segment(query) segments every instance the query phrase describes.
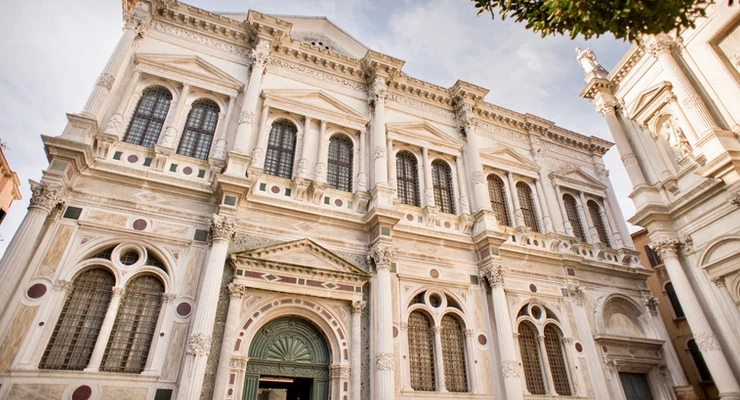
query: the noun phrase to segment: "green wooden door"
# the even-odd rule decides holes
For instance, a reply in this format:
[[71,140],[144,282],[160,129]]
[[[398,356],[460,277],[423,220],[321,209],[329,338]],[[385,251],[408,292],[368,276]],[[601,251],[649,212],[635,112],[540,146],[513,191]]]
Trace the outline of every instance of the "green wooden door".
[[626,400],[653,400],[648,383],[647,375],[643,374],[628,373],[620,372],[619,375],[625,394]]

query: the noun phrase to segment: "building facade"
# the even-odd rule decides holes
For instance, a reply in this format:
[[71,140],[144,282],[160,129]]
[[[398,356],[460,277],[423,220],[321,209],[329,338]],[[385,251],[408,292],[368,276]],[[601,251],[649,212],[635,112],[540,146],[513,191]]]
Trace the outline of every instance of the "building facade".
[[42,137],[50,162],[35,190],[27,215],[0,263],[0,398],[5,399],[359,399],[542,399],[555,398],[621,399],[639,396],[674,400],[686,381],[645,282],[650,273],[640,264],[601,158],[612,143],[566,130],[546,120],[483,102],[488,90],[460,80],[448,89],[403,74],[403,61],[367,48],[324,18],[276,17],[251,11],[247,14],[215,14],[172,0],[124,2],[124,32],[82,111],[71,115],[62,135]]
[[629,51],[611,73],[604,70],[591,52],[580,50],[578,58],[585,70],[587,86],[580,95],[592,101],[606,120],[634,188],[631,195],[637,210],[629,222],[646,228],[651,244],[661,259],[695,340],[722,399],[740,399],[740,336],[737,332],[740,325],[740,257],[740,142],[737,137],[740,132],[740,62],[740,9],[720,2],[707,8],[707,18],[698,19],[696,28],[675,36],[663,35],[648,37]]
[[11,169],[5,156],[2,141],[0,141],[0,224],[4,220],[8,213],[10,207],[13,202],[22,198],[19,190],[20,182],[16,173]]

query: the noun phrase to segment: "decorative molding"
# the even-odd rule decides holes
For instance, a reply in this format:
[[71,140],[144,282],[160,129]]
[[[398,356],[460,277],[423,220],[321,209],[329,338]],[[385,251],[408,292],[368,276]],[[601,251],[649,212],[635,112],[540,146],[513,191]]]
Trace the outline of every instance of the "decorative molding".
[[246,290],[246,286],[241,284],[235,283],[231,283],[227,285],[230,300],[235,301],[240,300],[244,297]]
[[351,82],[347,80],[309,69],[305,67],[300,66],[272,58],[269,62],[269,66],[275,66],[284,69],[310,76],[316,79],[331,82],[345,87],[367,93],[369,88],[362,84]]
[[497,134],[508,136],[521,141],[527,141],[526,136],[520,133],[515,132],[486,122],[480,122],[479,127],[484,130]]
[[235,369],[242,370],[246,369],[247,363],[247,361],[243,359],[239,358],[231,358],[229,362],[229,367]]
[[96,81],[95,86],[104,88],[109,91],[110,91],[112,87],[115,82],[115,77],[112,75],[104,72],[99,75],[99,76]]
[[653,250],[659,253],[660,257],[664,259],[667,257],[677,257],[679,248],[682,244],[680,240],[675,238],[668,238],[664,239],[661,239],[649,244],[649,247]]
[[376,353],[376,370],[381,371],[394,371],[395,369],[394,353]]
[[171,25],[155,21],[151,25],[154,30],[179,38],[187,40],[209,47],[221,50],[247,58],[250,58],[251,54],[250,51],[245,48],[241,48],[225,42],[218,41],[203,35],[185,30]]
[[484,277],[488,280],[489,285],[493,286],[496,285],[502,285],[504,282],[504,269],[500,266],[490,266],[485,268],[482,272]]
[[211,346],[211,337],[201,333],[197,333],[190,336],[186,353],[191,355],[198,356],[203,356],[207,357],[209,354]]
[[735,195],[734,197],[729,200],[730,204],[735,206],[739,206],[740,208],[740,195]]
[[570,295],[575,301],[577,305],[582,305],[585,297],[585,291],[583,287],[577,284],[579,282],[572,282],[568,284],[568,290]]
[[53,290],[64,292],[71,290],[73,288],[73,284],[71,281],[63,280],[57,280],[53,287],[55,289]]
[[238,121],[238,125],[243,125],[245,124],[251,127],[253,125],[254,121],[254,112],[245,110],[241,112],[240,117]]
[[726,287],[725,277],[724,276],[720,276],[711,279],[712,283],[714,283],[718,288],[722,288]]
[[211,241],[220,240],[224,240],[229,241],[235,236],[235,232],[237,225],[237,223],[235,219],[223,216],[217,214],[213,214],[212,225],[210,229],[211,237]]
[[113,297],[114,296],[121,297],[125,294],[125,288],[121,287],[114,287],[111,289]]
[[435,114],[447,118],[455,118],[455,113],[451,111],[436,107],[414,99],[396,94],[390,94],[387,98],[395,102],[409,107],[418,109],[427,112]]
[[702,353],[710,351],[717,351],[722,350],[714,334],[709,332],[693,334],[696,343]]
[[560,154],[583,161],[588,162],[592,162],[591,158],[589,155],[563,147],[557,145],[553,143],[546,141],[542,141],[542,146],[548,150]]
[[390,247],[377,245],[372,248],[368,259],[372,261],[376,267],[376,269],[381,268],[390,268],[393,261],[395,257],[396,250]]
[[354,314],[361,314],[366,307],[367,303],[364,301],[353,301],[351,304],[351,313]]
[[513,360],[506,360],[502,362],[502,373],[505,378],[520,378],[518,363]]
[[173,293],[164,293],[161,295],[161,299],[163,303],[172,303],[177,297],[177,295]]
[[40,208],[49,214],[53,208],[63,206],[65,202],[64,197],[65,197],[62,189],[58,187],[52,187],[46,183],[42,182],[30,181],[29,180],[32,192],[32,197],[30,200],[29,208]]
[[482,170],[477,170],[473,172],[473,178],[474,184],[486,185],[486,179]]

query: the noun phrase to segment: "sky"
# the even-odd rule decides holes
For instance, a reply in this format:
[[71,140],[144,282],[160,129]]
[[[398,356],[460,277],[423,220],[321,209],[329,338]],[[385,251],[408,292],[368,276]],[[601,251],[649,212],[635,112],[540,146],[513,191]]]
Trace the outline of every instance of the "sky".
[[[607,71],[615,66],[631,45],[608,36],[587,41],[551,36],[543,38],[511,20],[492,19],[490,15],[477,16],[472,2],[460,0],[380,0],[370,1],[348,0],[186,0],[187,4],[215,12],[245,12],[250,9],[269,14],[288,15],[325,16],[369,48],[405,61],[404,72],[411,76],[448,88],[459,79],[490,89],[485,101],[522,113],[530,113],[549,120],[566,129],[611,140],[605,121],[592,104],[577,96],[585,85],[583,71],[576,59],[575,47],[591,47]],[[66,125],[65,113],[79,113],[91,91],[93,84],[120,38],[122,25],[121,2],[117,0],[35,0],[3,3],[0,9],[0,138],[8,147],[5,153],[11,167],[20,177],[23,199],[14,203],[0,228],[0,255],[4,252],[23,217],[31,195],[28,180],[39,180],[47,162],[40,135],[59,136]],[[628,196],[631,186],[616,149],[612,148],[604,158],[625,219],[633,215],[634,207]]]

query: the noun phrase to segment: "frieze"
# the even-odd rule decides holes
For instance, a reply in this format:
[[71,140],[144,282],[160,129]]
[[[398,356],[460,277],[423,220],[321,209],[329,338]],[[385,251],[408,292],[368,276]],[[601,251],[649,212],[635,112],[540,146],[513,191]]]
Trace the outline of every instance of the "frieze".
[[527,141],[527,138],[522,134],[485,122],[481,122],[478,126],[482,129],[493,133],[508,136],[521,141]]
[[543,141],[542,144],[546,149],[554,152],[560,154],[583,161],[591,162],[591,157],[588,155],[569,149],[562,147],[546,141]]
[[271,59],[268,64],[271,65],[310,76],[316,79],[327,81],[341,85],[345,87],[367,93],[368,91],[367,87],[362,84],[351,82],[347,80],[312,70],[311,69],[293,64],[276,59]]
[[397,103],[424,111],[428,112],[448,118],[455,118],[455,113],[451,111],[445,110],[441,108],[429,105],[423,102],[418,101],[408,97],[395,94],[390,94],[388,98],[393,101]]
[[245,48],[241,48],[230,44],[215,40],[203,35],[187,31],[183,29],[159,22],[156,21],[151,25],[154,30],[203,45],[221,50],[247,58],[250,58],[251,52]]
[[288,365],[278,365],[263,363],[259,363],[251,361],[247,363],[247,372],[263,374],[267,375],[284,376],[319,378],[329,378],[329,370],[326,368],[316,368]]

